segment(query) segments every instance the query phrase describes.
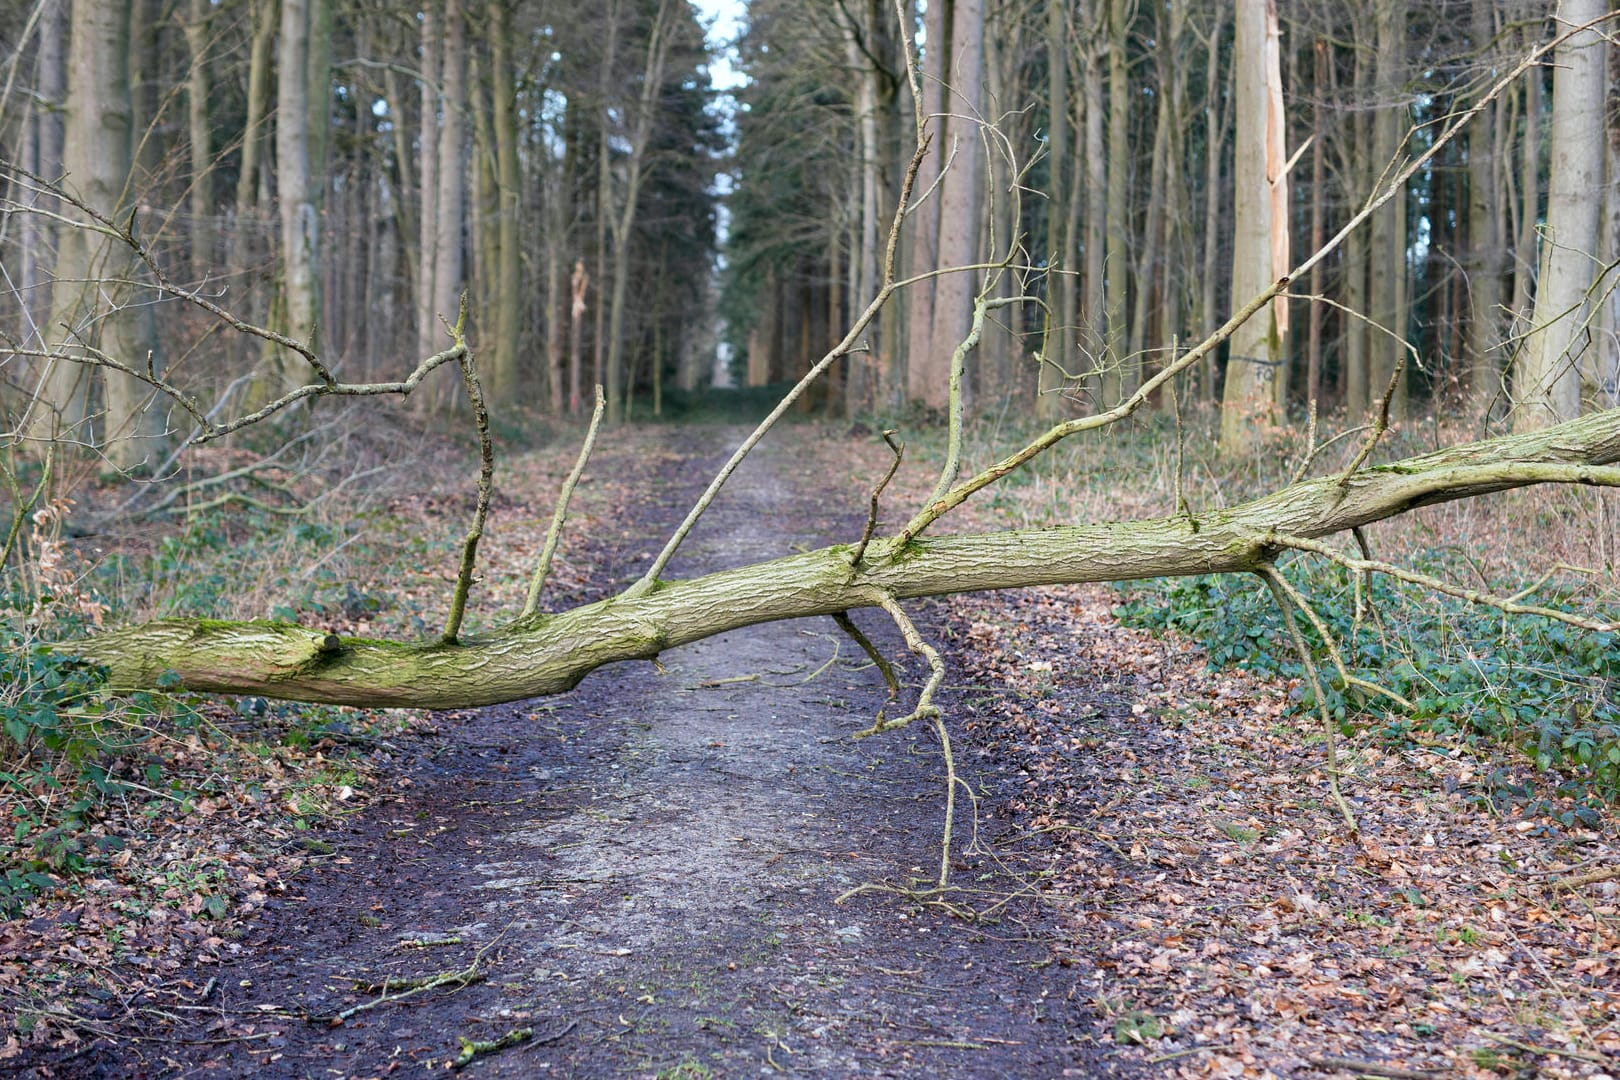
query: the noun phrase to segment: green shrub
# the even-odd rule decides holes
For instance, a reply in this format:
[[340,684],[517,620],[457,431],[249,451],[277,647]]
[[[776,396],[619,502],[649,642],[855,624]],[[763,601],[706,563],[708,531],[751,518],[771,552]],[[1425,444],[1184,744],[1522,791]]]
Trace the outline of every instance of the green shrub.
[[[1283,571],[1307,596],[1337,640],[1350,672],[1400,694],[1414,706],[1409,711],[1386,699],[1341,686],[1312,625],[1301,618],[1300,625],[1319,662],[1331,715],[1347,726],[1370,717],[1393,740],[1415,737],[1485,739],[1520,747],[1540,769],[1563,773],[1579,792],[1611,800],[1620,798],[1620,657],[1614,633],[1595,633],[1537,617],[1505,617],[1495,610],[1442,597],[1375,575],[1366,599],[1364,619],[1356,623],[1354,583],[1345,569],[1315,560],[1295,559]],[[1148,583],[1127,588],[1115,612],[1129,625],[1184,633],[1200,643],[1216,666],[1233,665],[1287,678],[1303,674],[1269,590],[1257,577],[1205,576]],[[1315,711],[1308,686],[1295,706]],[[1443,573],[1447,569],[1437,555],[1424,569]],[[1554,594],[1541,601],[1555,607],[1560,598]]]

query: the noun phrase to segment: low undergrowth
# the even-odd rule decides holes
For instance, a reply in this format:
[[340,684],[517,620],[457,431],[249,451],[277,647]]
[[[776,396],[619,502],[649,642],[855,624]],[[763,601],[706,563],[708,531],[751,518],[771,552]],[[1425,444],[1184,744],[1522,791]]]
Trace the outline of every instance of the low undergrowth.
[[[1349,673],[1401,696],[1403,703],[1340,682],[1322,639],[1306,620],[1301,626],[1322,673],[1329,712],[1347,732],[1369,725],[1386,740],[1504,743],[1522,749],[1548,777],[1556,795],[1620,799],[1620,654],[1614,633],[1594,633],[1541,618],[1513,617],[1375,577],[1363,599],[1359,620],[1353,575],[1335,565],[1297,558],[1283,570],[1308,597],[1336,641]],[[1127,625],[1179,632],[1200,643],[1215,666],[1231,665],[1292,679],[1305,675],[1270,592],[1260,580],[1229,576],[1203,576],[1134,585],[1124,591],[1116,612]],[[1528,797],[1533,793],[1505,779],[1492,787],[1496,799]],[[1307,682],[1295,707],[1310,714],[1317,709]],[[1580,807],[1561,811],[1566,817],[1591,814]]]

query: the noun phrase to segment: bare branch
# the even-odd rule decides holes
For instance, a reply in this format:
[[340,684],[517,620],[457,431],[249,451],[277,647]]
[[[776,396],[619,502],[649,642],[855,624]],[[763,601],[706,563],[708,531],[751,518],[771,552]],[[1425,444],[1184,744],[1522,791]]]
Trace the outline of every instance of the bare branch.
[[564,482],[543,547],[541,555],[531,580],[524,608],[519,616],[519,622],[529,619],[537,611],[541,594],[565,524],[569,504],[593,450],[605,407],[604,388],[598,383],[595,388],[595,404],[584,441],[573,468]]

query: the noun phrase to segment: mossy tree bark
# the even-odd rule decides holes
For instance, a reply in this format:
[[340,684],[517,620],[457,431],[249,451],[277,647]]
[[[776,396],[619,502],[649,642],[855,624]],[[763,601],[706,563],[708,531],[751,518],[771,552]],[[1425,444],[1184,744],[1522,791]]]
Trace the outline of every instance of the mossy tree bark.
[[192,690],[366,706],[469,707],[562,692],[599,667],[617,661],[652,658],[667,649],[748,625],[882,605],[888,600],[1003,588],[1257,570],[1276,555],[1275,537],[1326,537],[1428,505],[1546,482],[1620,485],[1620,410],[1609,410],[1539,432],[1497,438],[1357,472],[1303,481],[1237,507],[1191,516],[988,534],[873,541],[855,568],[850,547],[836,546],[627,594],[558,614],[529,616],[496,633],[455,644],[416,644],[344,638],[285,624],[168,620],[117,630],[73,645],[87,659],[107,667],[117,685],[150,688],[173,680]]

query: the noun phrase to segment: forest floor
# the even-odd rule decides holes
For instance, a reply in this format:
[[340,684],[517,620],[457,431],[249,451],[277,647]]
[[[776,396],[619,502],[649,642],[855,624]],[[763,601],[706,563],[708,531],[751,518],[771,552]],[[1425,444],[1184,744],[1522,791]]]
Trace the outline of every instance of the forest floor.
[[[1620,882],[1620,831],[1612,817],[1576,827],[1474,798],[1494,762],[1461,745],[1389,746],[1367,737],[1342,746],[1360,836],[1349,832],[1328,795],[1320,729],[1290,708],[1297,686],[1207,668],[1192,645],[1119,626],[1108,589],[1064,588],[956,598],[921,607],[920,621],[951,667],[944,704],[958,767],[974,799],[960,799],[949,894],[929,896],[940,858],[944,766],[929,726],[854,741],[886,699],[882,680],[828,620],[757,627],[593,674],[572,693],[511,706],[334,727],[322,745],[347,778],[320,826],[244,866],[224,865],[212,891],[230,902],[213,921],[203,892],[136,933],[95,893],[51,902],[0,928],[0,1005],[30,1002],[34,1021],[5,1034],[0,1069],[33,1076],[384,1076],[442,1069],[473,1050],[472,1075],[693,1078],[752,1076],[1620,1076]],[[881,442],[805,424],[745,464],[671,569],[682,577],[859,535],[866,489],[887,463]],[[721,427],[642,427],[602,447],[557,581],[567,602],[608,594],[632,580],[740,433]],[[521,458],[503,481],[486,578],[497,599],[515,596],[568,451]],[[222,798],[204,816],[215,849],[246,850],[268,815]],[[867,613],[858,619],[891,657],[904,654],[897,634]],[[890,500],[895,517],[918,478],[902,478]],[[906,694],[915,694],[923,669],[909,663]]]

